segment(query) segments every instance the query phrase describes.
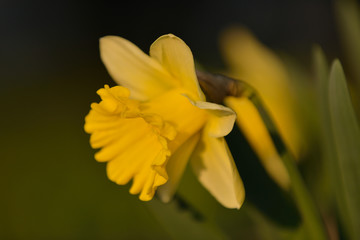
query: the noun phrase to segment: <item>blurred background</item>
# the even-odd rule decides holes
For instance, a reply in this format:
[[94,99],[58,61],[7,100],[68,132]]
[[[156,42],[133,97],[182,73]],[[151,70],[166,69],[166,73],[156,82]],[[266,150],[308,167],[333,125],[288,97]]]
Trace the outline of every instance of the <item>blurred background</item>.
[[[177,238],[172,229],[179,224],[187,230],[186,224],[194,220],[201,225],[204,218],[210,218],[219,225],[230,239],[262,239],[270,227],[294,226],[298,224],[297,212],[293,210],[286,196],[279,192],[279,201],[268,191],[272,186],[264,187],[264,192],[254,189],[254,184],[261,184],[253,176],[253,171],[264,172],[246,141],[242,138],[239,145],[249,160],[243,163],[247,168],[241,172],[249,198],[241,210],[228,210],[219,205],[194,179],[188,171],[179,189],[184,196],[168,207],[172,210],[180,209],[180,215],[162,216],[163,206],[155,200],[153,204],[144,203],[128,193],[129,186],[118,186],[107,179],[105,165],[96,162],[93,156],[94,152],[88,143],[89,137],[83,130],[84,118],[90,108],[90,102],[99,101],[95,91],[105,84],[114,85],[99,57],[98,39],[106,35],[117,35],[130,40],[147,53],[150,45],[160,35],[172,33],[180,37],[190,46],[197,62],[209,69],[219,70],[225,68],[219,45],[219,36],[227,27],[239,25],[247,27],[264,44],[275,51],[287,54],[300,66],[305,75],[311,73],[311,50],[314,43],[320,44],[329,58],[343,57],[334,11],[334,2],[322,0],[284,1],[241,1],[235,0],[213,1],[184,1],[161,3],[150,1],[140,3],[119,1],[19,1],[1,0],[0,5],[0,88],[1,124],[0,143],[1,148],[0,171],[0,239],[166,239]],[[259,233],[255,222],[264,224],[263,232]],[[285,205],[290,207],[279,214],[279,209]],[[201,233],[193,232],[197,239],[201,239]],[[173,222],[164,221],[166,217],[172,218]],[[263,197],[259,200],[255,200],[258,193]]]

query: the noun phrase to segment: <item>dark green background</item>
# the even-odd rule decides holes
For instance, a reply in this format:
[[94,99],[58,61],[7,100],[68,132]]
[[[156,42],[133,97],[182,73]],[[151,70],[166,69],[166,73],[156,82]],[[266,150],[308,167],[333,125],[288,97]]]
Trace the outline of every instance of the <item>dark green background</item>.
[[[151,43],[162,34],[172,33],[180,37],[190,46],[196,59],[204,66],[219,69],[223,66],[218,44],[218,37],[222,30],[231,25],[245,25],[255,33],[260,40],[272,48],[294,55],[305,67],[309,66],[312,43],[319,43],[331,55],[337,55],[338,46],[332,10],[332,3],[328,1],[201,1],[186,1],[159,3],[152,1],[141,3],[120,1],[115,2],[47,1],[14,1],[6,0],[0,2],[0,146],[1,151],[0,168],[0,239],[166,239],[171,236],[154,217],[145,204],[128,193],[128,186],[119,187],[107,179],[104,164],[97,163],[93,157],[94,152],[88,144],[88,135],[83,132],[84,118],[91,102],[97,101],[96,90],[106,84],[114,85],[99,58],[98,39],[106,35],[118,35],[128,39],[147,52]],[[250,234],[254,239],[259,234],[248,225],[252,225],[245,210],[224,210],[204,191],[202,201],[209,202],[216,208],[218,220],[229,235],[236,238]],[[243,179],[258,184],[245,168]],[[241,149],[249,148],[243,139]],[[249,150],[248,159],[253,158]],[[252,192],[250,183],[248,191]],[[186,194],[186,183],[183,188]]]

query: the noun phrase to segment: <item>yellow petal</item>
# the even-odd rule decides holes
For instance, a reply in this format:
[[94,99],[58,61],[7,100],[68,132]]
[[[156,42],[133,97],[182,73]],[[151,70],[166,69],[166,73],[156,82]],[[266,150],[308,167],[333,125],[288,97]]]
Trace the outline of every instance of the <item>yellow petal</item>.
[[289,146],[293,153],[298,156],[302,142],[297,120],[294,111],[295,102],[290,85],[290,81],[283,63],[273,52],[261,43],[247,30],[243,28],[231,28],[224,32],[221,38],[221,44],[225,59],[230,67],[230,71],[228,74],[236,79],[240,79],[248,83],[256,89],[264,101],[269,111],[278,127],[281,134],[285,141]]
[[187,97],[185,97],[183,93],[187,91],[181,89],[173,89],[153,99],[149,102],[143,105],[143,112],[155,113],[163,118],[167,122],[176,128],[177,132],[177,136],[173,141],[169,142],[169,148],[171,152],[175,152],[179,146],[180,146],[188,139],[196,133],[200,131],[205,125],[206,121],[209,119],[209,115],[207,111],[199,108],[191,103]]
[[262,162],[264,167],[273,179],[281,186],[286,189],[289,188],[290,182],[289,176],[277,152],[269,134],[265,126],[259,113],[250,100],[246,98],[241,98],[229,97],[225,99],[226,105],[230,106],[237,114],[237,123],[249,142],[259,158]]
[[244,200],[245,194],[244,187],[238,172],[231,154],[228,148],[224,138],[216,138],[210,137],[206,134],[204,134],[196,149],[192,158],[191,159],[191,164],[195,173],[202,184],[224,207],[231,208],[240,208]]
[[130,89],[132,98],[139,100],[148,100],[166,90],[178,85],[178,82],[155,60],[144,53],[137,47],[127,40],[120,37],[112,36],[107,36],[100,39],[100,50],[101,58],[109,73],[111,75],[115,82]]
[[174,78],[178,80],[182,87],[189,91],[194,99],[199,100],[206,100],[199,86],[195,71],[193,56],[191,51],[189,47],[179,38],[171,34],[167,34],[162,36],[155,41],[151,46],[150,51],[150,56],[158,61]]
[[193,101],[188,97],[189,101],[195,106],[201,109],[207,110],[209,114],[209,118],[207,122],[206,129],[207,134],[212,137],[222,137],[228,135],[231,131],[233,127],[236,117],[236,116],[235,112],[231,109],[222,105],[217,104],[208,102],[199,101],[195,102]]
[[130,93],[125,87],[117,86],[112,88],[106,87],[97,91],[101,98],[102,102],[92,104],[92,109],[85,119],[85,130],[91,134],[90,142],[93,148],[101,148],[101,150],[95,154],[95,160],[103,162],[107,162],[107,173],[110,180],[122,185],[127,183],[133,178],[133,182],[130,192],[136,194],[140,193],[140,199],[146,201],[151,200],[158,186],[165,184],[168,178],[166,170],[166,164],[171,151],[168,148],[168,141],[173,140],[176,136],[176,131],[172,125],[159,116],[153,113],[144,113],[140,102],[128,98]]
[[281,61],[276,55],[262,44],[245,28],[230,28],[221,35],[221,45],[225,60],[230,68],[232,74],[241,79],[252,84],[255,88],[260,89],[268,93],[283,87],[288,87],[287,78],[287,74]]
[[179,184],[181,178],[183,174],[189,159],[194,149],[200,138],[200,134],[197,133],[186,141],[182,146],[177,149],[177,150],[170,158],[167,165],[167,171],[169,178],[166,184],[159,187],[157,192],[160,199],[164,202],[169,202],[172,198]]
[[165,202],[170,201],[177,187],[189,158],[195,146],[199,139],[200,132],[209,118],[207,111],[206,111],[195,106],[190,102],[188,98],[183,95],[183,93],[188,91],[181,89],[174,89],[163,94],[153,99],[149,102],[143,105],[143,113],[154,113],[160,116],[175,128],[177,133],[175,138],[168,143],[168,147],[172,154],[167,163],[167,167],[166,168],[169,179],[167,183],[158,189],[159,197]]

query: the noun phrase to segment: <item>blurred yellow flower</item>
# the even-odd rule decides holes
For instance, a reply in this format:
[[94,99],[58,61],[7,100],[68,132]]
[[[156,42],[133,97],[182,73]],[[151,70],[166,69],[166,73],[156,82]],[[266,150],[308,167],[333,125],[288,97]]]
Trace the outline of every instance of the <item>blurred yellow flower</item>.
[[160,37],[150,46],[150,57],[130,42],[120,37],[107,36],[100,39],[100,51],[102,60],[111,76],[120,86],[110,87],[106,85],[97,92],[101,98],[100,103],[92,103],[90,112],[85,119],[85,131],[91,134],[90,143],[93,148],[102,148],[95,155],[95,159],[100,162],[107,162],[107,174],[109,179],[121,185],[127,184],[132,178],[131,194],[140,194],[139,198],[144,201],[151,200],[156,191],[163,202],[170,201],[175,192],[182,175],[189,160],[198,179],[209,192],[224,206],[230,208],[240,208],[244,199],[244,188],[231,154],[223,137],[231,131],[235,120],[235,113],[229,108],[205,101],[204,95],[199,87],[195,71],[193,57],[190,49],[183,41],[172,34],[168,34]]
[[[230,28],[221,35],[221,45],[225,59],[230,69],[228,75],[236,79],[240,79],[248,83],[258,91],[275,122],[284,141],[293,153],[298,156],[299,152],[300,140],[294,110],[294,99],[291,93],[288,76],[280,59],[272,52],[258,41],[248,30],[241,28]],[[290,183],[288,174],[276,150],[268,132],[259,114],[253,104],[246,98],[241,98],[229,97],[225,100],[225,104],[233,109],[237,114],[237,124],[241,128],[252,147],[262,162],[265,168],[277,183],[284,188],[288,188]]]

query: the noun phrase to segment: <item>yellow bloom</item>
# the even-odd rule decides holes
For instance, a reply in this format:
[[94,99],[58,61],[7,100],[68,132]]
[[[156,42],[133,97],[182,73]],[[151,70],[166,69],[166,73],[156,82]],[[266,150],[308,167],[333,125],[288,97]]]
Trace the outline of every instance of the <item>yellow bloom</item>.
[[102,148],[95,154],[95,159],[100,162],[107,162],[107,174],[109,179],[121,185],[127,184],[132,179],[131,194],[139,194],[141,200],[147,201],[152,199],[156,191],[163,202],[170,201],[177,187],[186,166],[189,160],[198,179],[221,204],[229,208],[240,208],[244,198],[244,191],[242,182],[223,136],[227,135],[232,129],[235,119],[235,113],[229,108],[205,101],[204,95],[199,87],[195,71],[192,53],[186,44],[174,35],[168,34],[161,37],[154,42],[150,49],[150,56],[145,54],[130,42],[122,38],[114,36],[108,36],[100,39],[100,51],[102,60],[111,76],[120,86],[110,87],[106,85],[97,92],[101,98],[101,102],[92,104],[91,109],[85,120],[85,131],[91,134],[90,143],[93,148]]
[[[279,131],[285,142],[297,157],[299,153],[300,141],[298,129],[296,125],[296,120],[293,108],[294,102],[289,84],[289,80],[281,60],[272,52],[255,39],[253,35],[245,29],[237,28],[232,28],[223,33],[221,40],[221,44],[225,58],[230,66],[230,71],[229,75],[236,79],[240,79],[252,85],[259,93],[278,127]],[[232,108],[237,114],[237,123],[244,133],[252,147],[262,162],[265,168],[273,178],[284,188],[288,188],[290,183],[289,176],[276,151],[274,145],[266,128],[258,112],[251,102],[245,98],[240,98],[230,97],[225,100],[226,105]]]

